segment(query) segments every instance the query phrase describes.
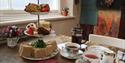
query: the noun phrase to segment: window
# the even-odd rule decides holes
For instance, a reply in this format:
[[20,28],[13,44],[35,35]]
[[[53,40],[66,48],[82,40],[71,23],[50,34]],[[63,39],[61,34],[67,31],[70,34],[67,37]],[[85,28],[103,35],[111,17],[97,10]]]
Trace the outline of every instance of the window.
[[[37,5],[38,0],[0,0],[0,25],[14,24],[16,23],[21,24],[19,23],[36,22],[37,20],[37,16],[35,15],[33,15],[24,11],[26,5],[28,5],[30,3],[36,3]],[[51,11],[49,14],[41,15],[40,14],[40,19],[46,19],[50,20],[49,19],[68,18],[73,17],[73,1],[75,0],[39,0],[40,2],[40,4],[49,4],[50,8],[50,12]],[[62,8],[69,8],[69,12],[68,15],[69,13],[68,17],[64,16],[61,15],[61,12]]]
[[[0,0],[0,10],[24,10],[25,6],[29,3],[36,3],[36,5],[38,0]],[[40,4],[46,3],[49,4],[51,10],[58,10],[59,9],[58,5],[59,7],[59,0],[39,0],[40,2]]]

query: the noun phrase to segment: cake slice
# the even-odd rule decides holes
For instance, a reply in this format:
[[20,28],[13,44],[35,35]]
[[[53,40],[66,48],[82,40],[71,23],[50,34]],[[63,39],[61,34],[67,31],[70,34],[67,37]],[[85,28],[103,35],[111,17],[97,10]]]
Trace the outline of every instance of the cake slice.
[[53,53],[53,48],[52,47],[54,46],[50,45],[47,45],[46,50],[46,56],[47,56]]
[[25,44],[21,45],[20,46],[19,55],[22,56],[28,57],[32,57],[33,55],[33,51],[34,51],[32,46]]
[[46,50],[45,52],[46,48],[34,48],[34,57],[37,58],[41,58],[46,57]]
[[40,22],[40,27],[42,27],[48,30],[49,28],[50,30],[51,24],[52,23],[45,21],[40,21],[39,24]]
[[51,41],[48,41],[48,44],[51,45],[52,45],[52,50],[58,49],[57,48],[57,44],[55,40]]

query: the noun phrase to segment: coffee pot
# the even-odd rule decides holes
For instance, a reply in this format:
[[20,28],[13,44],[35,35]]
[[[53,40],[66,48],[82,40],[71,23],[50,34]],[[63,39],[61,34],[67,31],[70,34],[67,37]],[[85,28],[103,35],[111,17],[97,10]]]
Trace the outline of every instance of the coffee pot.
[[82,28],[81,30],[80,25],[78,25],[74,27],[73,28],[71,32],[72,36],[72,42],[75,43],[81,44],[82,38]]

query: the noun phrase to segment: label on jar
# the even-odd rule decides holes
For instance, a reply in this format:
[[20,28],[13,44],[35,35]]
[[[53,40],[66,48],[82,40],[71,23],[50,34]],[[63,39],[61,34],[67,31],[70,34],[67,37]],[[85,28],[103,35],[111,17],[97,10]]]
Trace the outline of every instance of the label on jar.
[[81,34],[76,34],[76,36],[80,37],[81,36],[83,35]]

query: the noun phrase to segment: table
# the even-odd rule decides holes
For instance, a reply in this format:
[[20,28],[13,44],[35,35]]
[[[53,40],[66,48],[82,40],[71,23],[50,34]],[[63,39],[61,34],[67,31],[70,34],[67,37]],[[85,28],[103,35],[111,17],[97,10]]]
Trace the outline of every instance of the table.
[[[12,48],[7,47],[6,44],[0,45],[0,63],[34,63],[37,61],[33,61],[25,59],[19,56],[18,52],[20,43],[18,43],[18,45],[16,47]],[[76,61],[74,60],[70,60],[63,57],[59,54],[54,57],[55,58],[60,62],[58,63],[73,63]]]
[[[14,48],[10,48],[6,46],[6,44],[2,45],[0,45],[0,63],[34,63],[37,61],[33,61],[22,58],[18,55],[18,51],[19,45],[18,46]],[[70,60],[65,58],[61,56],[59,55],[61,54],[57,54],[54,58],[56,58],[59,62],[60,63],[69,63],[67,62],[73,63],[76,61],[74,60]]]
[[[0,63],[34,63],[37,61],[33,61],[25,59],[19,56],[19,52],[18,52],[20,44],[22,43],[22,40],[24,42],[22,39],[21,42],[19,42],[17,46],[13,48],[8,47],[6,44],[4,44],[0,45]],[[69,63],[67,62],[71,63],[74,63],[76,61],[74,60],[70,60],[63,57],[59,54],[58,54],[53,58],[56,58],[57,59],[59,63]],[[63,39],[61,38],[65,36],[63,36],[59,37],[58,38]],[[59,41],[61,40],[57,39],[57,41]],[[47,40],[47,38],[44,39]],[[67,36],[66,38],[68,38]],[[61,43],[63,42],[59,42]]]

